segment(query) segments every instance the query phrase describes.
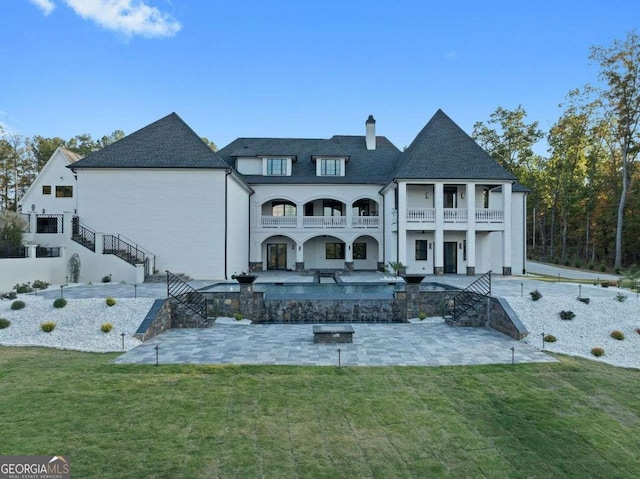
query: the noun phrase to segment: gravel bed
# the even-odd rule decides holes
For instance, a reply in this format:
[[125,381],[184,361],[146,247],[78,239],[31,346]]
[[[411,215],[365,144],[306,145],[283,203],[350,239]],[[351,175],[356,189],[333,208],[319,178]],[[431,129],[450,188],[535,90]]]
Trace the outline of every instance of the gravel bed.
[[[8,328],[0,329],[0,346],[40,346],[91,352],[100,352],[123,351],[121,334],[125,332],[124,343],[124,350],[128,350],[142,343],[133,336],[155,300],[149,298],[127,299],[116,299],[117,303],[111,307],[107,306],[104,299],[68,299],[65,308],[53,308],[53,300],[29,295],[19,295],[18,299],[26,303],[26,307],[21,310],[10,310],[13,300],[0,300],[0,318],[7,318],[12,323]],[[44,333],[40,327],[41,323],[51,321],[58,323],[51,333]],[[113,329],[108,333],[103,333],[99,327],[106,322],[113,323]]]
[[[542,334],[550,334],[558,338],[556,343],[544,343],[545,350],[597,360],[618,366],[640,368],[640,335],[635,330],[640,327],[640,302],[635,293],[611,287],[611,297],[591,297],[589,305],[582,303],[575,297],[545,295],[536,302],[527,297],[506,297],[509,303],[529,332],[524,342],[542,350]],[[562,311],[572,311],[576,314],[573,320],[562,320],[558,314]],[[621,330],[625,336],[625,340],[617,340],[610,337],[612,330]],[[591,354],[592,347],[602,347],[605,351],[605,355],[598,358]],[[619,292],[628,296],[625,302],[618,302],[615,297]]]

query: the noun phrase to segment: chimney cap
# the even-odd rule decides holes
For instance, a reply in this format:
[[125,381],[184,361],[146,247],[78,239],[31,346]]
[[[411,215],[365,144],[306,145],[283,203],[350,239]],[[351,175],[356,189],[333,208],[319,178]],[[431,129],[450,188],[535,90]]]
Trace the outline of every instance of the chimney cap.
[[368,119],[366,120],[366,124],[374,123],[375,125],[375,118],[374,120],[373,115],[369,115]]

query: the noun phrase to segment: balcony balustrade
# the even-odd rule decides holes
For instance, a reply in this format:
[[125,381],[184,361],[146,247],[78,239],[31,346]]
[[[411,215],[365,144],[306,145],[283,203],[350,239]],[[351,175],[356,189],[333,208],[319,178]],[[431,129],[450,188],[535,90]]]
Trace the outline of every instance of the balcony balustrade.
[[[379,216],[354,216],[351,220],[351,224],[348,226],[347,216],[304,216],[302,219],[302,228],[354,228],[358,229],[367,228],[381,228],[381,221]],[[296,216],[261,216],[261,222],[260,224],[262,228],[299,228],[298,219]]]

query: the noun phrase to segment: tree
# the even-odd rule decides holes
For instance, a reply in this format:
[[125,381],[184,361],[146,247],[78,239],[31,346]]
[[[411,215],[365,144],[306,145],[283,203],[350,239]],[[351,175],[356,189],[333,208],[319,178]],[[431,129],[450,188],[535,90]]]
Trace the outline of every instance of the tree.
[[0,248],[9,248],[22,246],[22,240],[23,232],[27,225],[25,219],[18,213],[10,211],[0,211]]
[[605,115],[610,118],[614,127],[614,139],[619,149],[620,157],[621,190],[618,204],[616,229],[614,266],[620,269],[622,262],[622,237],[625,209],[632,178],[632,169],[637,157],[639,147],[638,140],[638,124],[640,120],[640,38],[635,31],[628,33],[624,41],[615,40],[609,48],[595,46],[591,48],[590,58],[600,65],[599,77],[606,83],[608,88],[602,91],[602,96],[604,101]]
[[212,151],[217,152],[218,149],[215,143],[205,137],[201,137],[201,140],[210,147]]
[[[544,134],[538,127],[538,121],[527,124],[523,121],[528,114],[519,104],[515,110],[509,110],[499,107],[491,114],[486,126],[483,122],[475,122],[472,136],[498,163],[517,177],[522,179],[524,171],[531,170],[536,159],[532,149],[533,145],[543,138]],[[496,125],[498,129],[492,128],[487,125]]]
[[67,142],[60,137],[47,138],[37,135],[32,138],[33,155],[35,155],[37,163],[37,171],[40,171],[53,154],[58,147],[66,147]]

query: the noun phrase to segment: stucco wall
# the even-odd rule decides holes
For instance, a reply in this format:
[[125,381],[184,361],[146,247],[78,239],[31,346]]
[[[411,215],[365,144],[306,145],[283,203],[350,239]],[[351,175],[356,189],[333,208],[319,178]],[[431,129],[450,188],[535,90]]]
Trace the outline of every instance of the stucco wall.
[[[196,279],[224,278],[224,223],[224,196],[225,170],[126,169],[122,170],[78,169],[78,192],[79,198],[78,213],[82,222],[98,232],[124,235],[156,256],[156,268],[160,271],[168,270],[187,274]],[[247,208],[239,208],[236,215],[241,215]]]

